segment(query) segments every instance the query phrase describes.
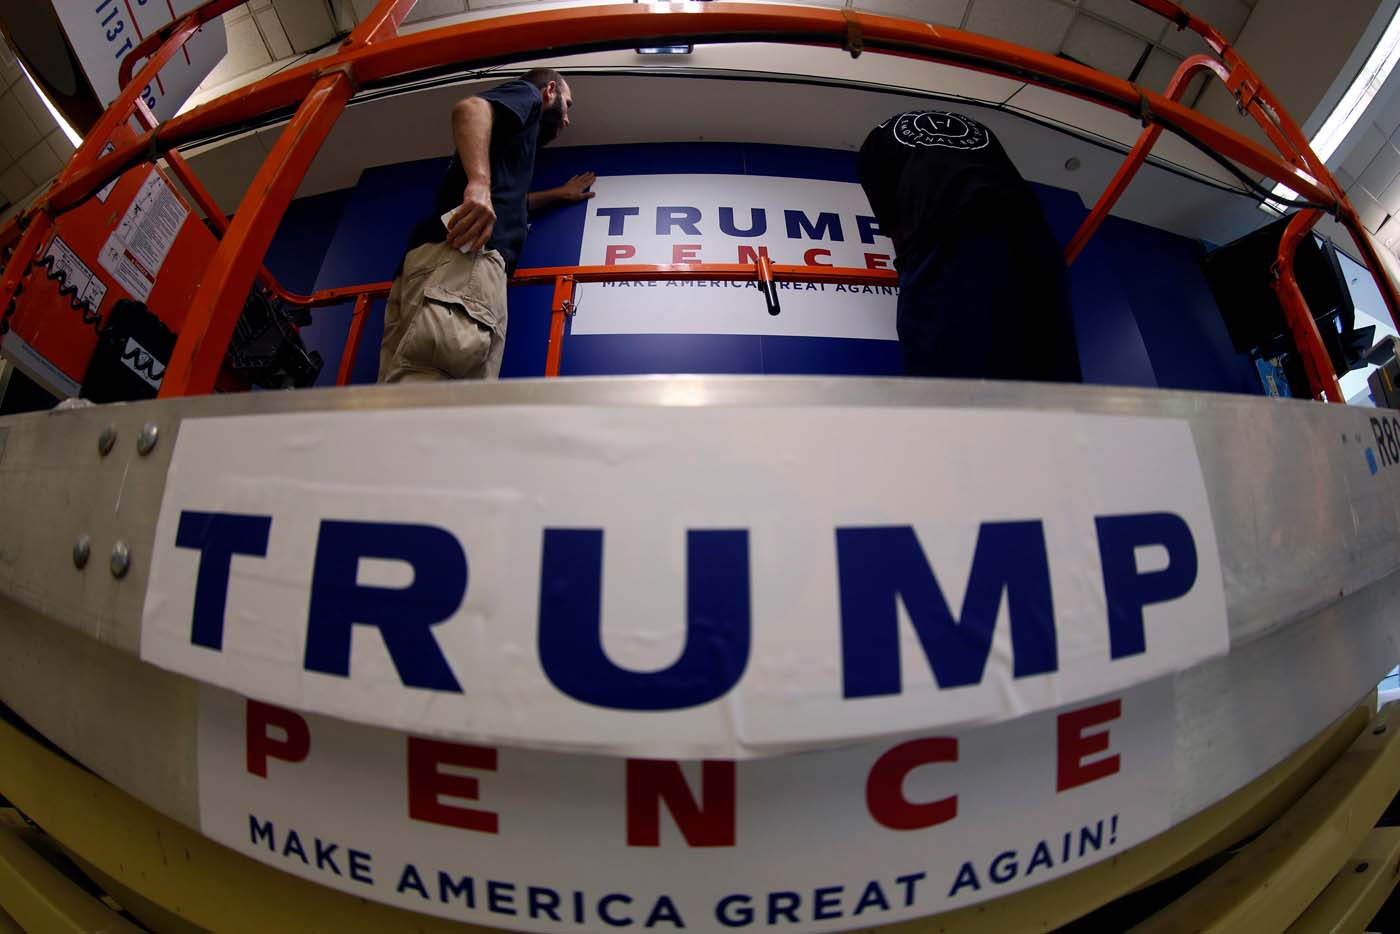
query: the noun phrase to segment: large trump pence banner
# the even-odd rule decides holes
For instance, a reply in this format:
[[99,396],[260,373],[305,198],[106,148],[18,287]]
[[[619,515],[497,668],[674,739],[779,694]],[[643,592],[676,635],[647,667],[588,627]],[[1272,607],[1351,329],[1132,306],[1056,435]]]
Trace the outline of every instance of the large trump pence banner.
[[[580,260],[582,265],[724,263],[751,263],[764,254],[776,264],[892,269],[893,242],[882,233],[859,184],[741,175],[644,175],[600,178],[594,187],[597,196],[589,202]],[[572,334],[734,334],[895,340],[895,286],[851,286],[820,283],[779,283],[782,314],[770,317],[755,284],[744,282],[639,281],[592,284],[578,288],[579,310],[572,327]]]

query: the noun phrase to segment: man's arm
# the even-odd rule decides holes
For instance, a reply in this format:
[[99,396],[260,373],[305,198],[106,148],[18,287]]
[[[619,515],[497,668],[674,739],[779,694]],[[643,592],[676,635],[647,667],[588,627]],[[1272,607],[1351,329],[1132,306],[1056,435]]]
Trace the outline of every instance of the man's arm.
[[555,188],[531,192],[528,196],[528,210],[532,214],[544,209],[562,204],[572,203],[593,198],[596,193],[588,190],[596,180],[596,174],[590,171],[573,177],[566,183]]
[[448,229],[448,243],[456,249],[466,245],[472,250],[479,250],[490,238],[496,217],[491,198],[491,181],[489,153],[493,120],[492,103],[478,96],[460,100],[452,109],[452,129],[457,151],[468,180],[463,196],[462,205],[454,216]]

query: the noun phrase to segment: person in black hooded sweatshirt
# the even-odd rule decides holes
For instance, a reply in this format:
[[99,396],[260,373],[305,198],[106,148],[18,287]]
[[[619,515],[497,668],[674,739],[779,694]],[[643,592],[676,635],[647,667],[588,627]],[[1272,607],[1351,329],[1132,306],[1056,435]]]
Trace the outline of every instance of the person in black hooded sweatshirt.
[[907,373],[914,376],[1073,382],[1081,380],[1063,252],[1051,233],[1036,198],[991,131],[966,116],[942,111],[915,111],[896,115],[870,131],[858,155],[858,175],[882,231],[894,240],[900,287],[897,327]]

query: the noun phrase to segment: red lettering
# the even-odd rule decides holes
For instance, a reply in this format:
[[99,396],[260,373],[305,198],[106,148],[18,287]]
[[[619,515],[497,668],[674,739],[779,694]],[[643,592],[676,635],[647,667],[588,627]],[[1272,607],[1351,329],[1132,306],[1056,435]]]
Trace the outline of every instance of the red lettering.
[[[249,773],[266,778],[268,758],[274,758],[289,762],[301,762],[308,756],[310,745],[309,727],[304,718],[292,711],[250,699],[246,703],[246,766]],[[269,734],[268,727],[275,727],[282,731],[285,738],[278,739]]]
[[814,248],[805,251],[803,261],[805,265],[814,266],[832,266],[833,264],[829,262],[824,263],[816,261],[819,256],[831,257],[831,251],[826,249]]
[[701,786],[702,803],[697,804],[678,761],[629,759],[626,764],[627,842],[629,846],[660,846],[660,814],[663,801],[688,844],[693,847],[726,847],[736,845],[736,770],[733,761],[704,761],[702,765]]
[[738,263],[755,264],[759,261],[759,256],[771,260],[766,246],[759,246],[756,253],[753,247],[746,245],[740,245],[738,249]]
[[1084,730],[1117,719],[1121,716],[1121,699],[1115,699],[1105,703],[1062,714],[1057,718],[1057,793],[1116,774],[1120,769],[1120,757],[1116,754],[1086,763],[1084,758],[1109,749],[1110,737],[1108,729],[1086,735]]
[[891,257],[885,254],[871,253],[865,253],[864,256],[866,267],[870,269],[891,269],[890,262]]
[[673,249],[672,264],[696,263],[701,261],[698,254],[702,244],[674,244]]
[[409,736],[407,743],[408,814],[411,819],[493,834],[498,833],[498,815],[494,812],[443,803],[439,798],[444,795],[473,801],[479,799],[479,781],[473,777],[441,772],[440,765],[495,771],[497,767],[497,751],[493,748],[438,741]]
[[903,784],[908,774],[922,765],[958,761],[958,742],[957,738],[935,737],[909,741],[887,751],[873,765],[868,776],[866,790],[867,807],[872,817],[883,826],[895,830],[917,830],[952,820],[957,816],[957,795],[925,803],[910,802],[904,795]]
[[636,248],[630,245],[616,244],[606,246],[605,258],[604,265],[615,265],[620,260],[634,257],[636,253]]

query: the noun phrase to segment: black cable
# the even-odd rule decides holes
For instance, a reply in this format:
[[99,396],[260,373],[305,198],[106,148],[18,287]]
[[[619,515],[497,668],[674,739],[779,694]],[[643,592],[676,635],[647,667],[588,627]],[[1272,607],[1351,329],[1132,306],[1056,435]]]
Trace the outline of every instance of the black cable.
[[1317,210],[1322,211],[1335,218],[1338,214],[1338,205],[1320,203],[1299,199],[1290,199],[1275,195],[1272,191],[1259,184],[1249,173],[1242,169],[1231,159],[1191,134],[1185,131],[1160,115],[1153,112],[1152,119],[1185,140],[1225,169],[1251,191],[1257,195],[1261,203],[1275,204],[1287,208]]

